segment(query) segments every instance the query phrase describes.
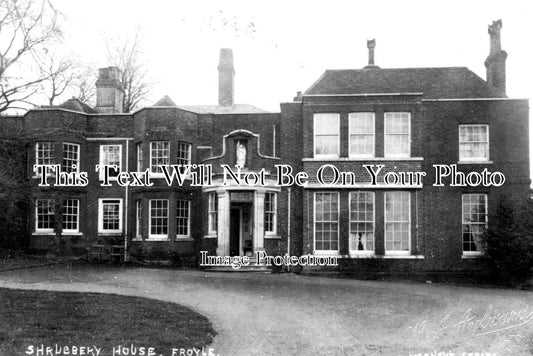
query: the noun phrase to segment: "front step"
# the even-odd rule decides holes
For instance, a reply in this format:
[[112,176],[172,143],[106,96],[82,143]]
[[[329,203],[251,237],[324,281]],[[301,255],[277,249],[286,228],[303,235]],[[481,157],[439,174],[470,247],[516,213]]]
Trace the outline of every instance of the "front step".
[[201,266],[205,271],[216,272],[239,272],[270,273],[271,271],[270,266],[261,265],[257,265],[257,260],[254,256],[249,258],[250,263],[246,266],[241,266],[238,268],[234,268],[230,265],[218,266]]

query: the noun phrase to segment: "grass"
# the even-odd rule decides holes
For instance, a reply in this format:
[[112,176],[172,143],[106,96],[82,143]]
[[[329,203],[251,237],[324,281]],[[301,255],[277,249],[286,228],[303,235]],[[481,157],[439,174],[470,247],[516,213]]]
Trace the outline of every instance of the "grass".
[[102,349],[101,355],[111,355],[115,346],[155,347],[157,354],[171,355],[171,348],[200,348],[209,345],[216,333],[207,318],[185,307],[175,304],[138,297],[122,296],[110,294],[80,293],[6,289],[0,287],[0,355],[24,355],[29,346],[82,346],[96,346]]

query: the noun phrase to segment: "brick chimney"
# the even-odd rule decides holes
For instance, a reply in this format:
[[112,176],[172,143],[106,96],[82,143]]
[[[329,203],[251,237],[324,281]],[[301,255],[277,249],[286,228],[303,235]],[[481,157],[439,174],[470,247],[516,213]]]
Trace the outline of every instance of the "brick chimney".
[[490,52],[484,64],[485,64],[487,73],[487,83],[501,92],[501,93],[505,94],[506,90],[506,63],[507,53],[501,49],[501,39],[500,35],[502,26],[502,21],[501,20],[494,21],[488,27],[488,32],[490,36]]
[[123,103],[124,91],[120,82],[119,69],[116,67],[99,68],[99,75],[96,84],[97,97],[96,108],[97,112],[106,114],[123,113]]
[[375,65],[375,52],[374,50],[376,45],[376,41],[377,40],[373,39],[371,40],[367,40],[368,56],[368,65],[363,68],[366,69],[379,69],[379,67]]
[[220,56],[218,68],[219,74],[219,106],[228,107],[233,106],[234,102],[234,79],[235,73],[233,63],[233,54],[232,49],[226,48],[220,49]]

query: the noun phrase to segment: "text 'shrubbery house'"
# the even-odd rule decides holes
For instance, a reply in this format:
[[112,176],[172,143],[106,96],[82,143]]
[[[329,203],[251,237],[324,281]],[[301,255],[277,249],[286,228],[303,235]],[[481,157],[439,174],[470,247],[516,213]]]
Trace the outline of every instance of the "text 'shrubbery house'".
[[[281,103],[280,113],[270,113],[253,106],[233,103],[234,81],[233,53],[229,48],[219,51],[219,105],[179,106],[166,96],[154,105],[128,114],[121,113],[122,91],[116,67],[100,68],[97,85],[97,103],[94,109],[72,98],[60,106],[34,109],[19,117],[6,117],[1,124],[32,139],[27,146],[27,178],[31,183],[32,202],[28,211],[31,249],[47,250],[55,236],[61,236],[65,254],[86,255],[99,246],[116,248],[116,254],[131,260],[171,260],[180,264],[198,265],[200,250],[214,256],[252,256],[259,250],[271,255],[301,255],[338,256],[340,265],[329,270],[390,274],[485,273],[486,264],[479,238],[502,195],[519,203],[529,192],[528,100],[506,97],[505,63],[507,55],[500,47],[501,20],[489,25],[490,51],[485,61],[487,81],[464,67],[382,69],[374,63],[375,41],[368,41],[369,61],[363,69],[328,70],[306,91],[291,102]],[[38,186],[39,178],[32,170],[34,164],[58,164],[64,172],[88,172],[88,185],[77,187]],[[436,186],[435,165],[444,165],[460,172],[501,172],[506,180],[502,186],[451,184],[452,171]],[[212,167],[212,184],[195,186],[195,179],[190,172],[182,185],[166,183],[163,166],[192,164]],[[95,171],[95,166],[115,164],[122,172],[150,171],[152,186],[118,186],[116,173],[111,171],[110,186],[102,186],[103,174]],[[278,186],[276,165],[289,165],[294,173],[305,172],[309,177],[307,185]],[[224,176],[224,166],[236,170],[236,165],[242,166],[241,175],[264,172],[265,185],[238,184]],[[387,172],[426,172],[422,181],[412,180],[394,185],[382,180]],[[352,172],[349,183],[333,182],[335,171]],[[381,169],[374,183],[363,165]],[[327,185],[316,179],[321,166],[323,175]]]

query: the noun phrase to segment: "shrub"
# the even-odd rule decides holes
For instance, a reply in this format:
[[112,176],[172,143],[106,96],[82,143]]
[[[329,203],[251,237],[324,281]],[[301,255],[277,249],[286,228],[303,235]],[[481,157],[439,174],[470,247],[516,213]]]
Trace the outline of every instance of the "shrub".
[[485,247],[486,254],[490,260],[497,278],[509,285],[516,285],[526,280],[529,276],[530,272],[533,267],[533,200],[529,199],[521,204],[511,205],[507,199],[503,198],[499,203],[494,214],[489,217],[489,227],[481,237]]

